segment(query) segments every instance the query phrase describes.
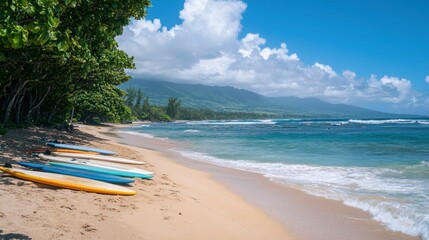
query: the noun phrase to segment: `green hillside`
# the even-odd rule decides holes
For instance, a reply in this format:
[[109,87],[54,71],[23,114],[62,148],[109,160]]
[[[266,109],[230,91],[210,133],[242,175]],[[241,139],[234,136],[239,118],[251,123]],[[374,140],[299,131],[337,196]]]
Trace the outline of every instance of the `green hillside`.
[[182,105],[186,107],[197,108],[206,108],[219,111],[266,111],[265,109],[269,104],[264,97],[250,91],[237,89],[232,87],[215,87],[198,84],[180,84],[167,82],[151,81],[142,81],[133,79],[120,87],[123,89],[131,87],[141,88],[145,95],[149,97],[151,104],[158,105],[165,105],[169,97],[176,97],[182,100]]
[[281,107],[281,109],[287,110],[290,114],[302,114],[320,116],[325,117],[348,118],[382,118],[403,117],[407,117],[403,115],[385,113],[366,109],[350,105],[342,104],[332,104],[328,103],[316,98],[309,98],[287,97],[273,97],[271,98],[267,98],[271,103]]
[[391,114],[379,112],[344,104],[331,104],[315,98],[279,97],[266,97],[247,90],[244,90],[226,86],[226,87],[209,86],[198,84],[183,84],[167,82],[133,79],[121,86],[122,90],[128,87],[133,87],[142,89],[144,95],[150,98],[150,103],[156,105],[166,105],[169,97],[178,97],[182,102],[182,106],[193,108],[205,108],[217,111],[236,112],[249,112],[266,113],[284,116],[309,117],[344,118],[377,118],[408,117],[403,115]]

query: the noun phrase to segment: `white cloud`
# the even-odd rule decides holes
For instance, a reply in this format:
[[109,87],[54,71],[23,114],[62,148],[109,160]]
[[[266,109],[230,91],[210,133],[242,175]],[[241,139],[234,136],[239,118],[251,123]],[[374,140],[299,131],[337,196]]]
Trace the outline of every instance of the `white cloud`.
[[345,78],[350,81],[353,81],[356,77],[356,73],[350,70],[344,70],[342,74],[344,78]]
[[157,32],[161,27],[161,22],[159,19],[155,19],[152,21],[136,21],[133,26],[132,24],[129,29],[134,33],[134,34],[139,35],[142,30],[146,30],[150,32]]
[[330,79],[331,78],[335,77],[337,76],[336,72],[332,69],[332,67],[328,65],[324,65],[317,62],[313,65],[313,67],[318,68],[323,71],[327,73]]
[[269,60],[267,59],[271,56],[277,56],[275,57],[279,60],[290,61],[299,61],[299,59],[296,53],[295,53],[291,55],[287,55],[289,51],[287,48],[286,43],[281,43],[280,48],[276,49],[271,49],[267,47],[264,48],[260,53],[264,60]]
[[426,83],[429,83],[429,75],[428,76],[427,75],[425,79]]
[[[196,64],[192,65],[189,69],[185,69],[179,72],[181,76],[191,78],[198,78],[207,82],[211,82],[215,83],[225,77],[231,74],[229,69],[230,65],[236,61],[235,59],[227,55],[223,55],[217,58],[203,59],[199,60]],[[201,79],[201,76],[205,76],[205,78]]]
[[415,101],[412,94],[411,82],[406,79],[400,79],[396,77],[392,77],[384,76],[378,80],[373,74],[368,82],[368,87],[366,91],[368,97],[378,98],[384,101],[384,102],[397,103],[403,102],[407,100],[410,101]]
[[258,46],[265,44],[266,40],[264,39],[259,37],[259,34],[255,34],[249,33],[241,40],[241,45],[238,51],[243,57],[251,57],[252,53],[255,52],[260,52],[260,47]]
[[[136,69],[129,72],[136,77],[214,85],[228,85],[253,91],[262,94],[274,96],[282,96],[317,97],[338,102],[359,103],[371,102],[404,103],[417,102],[422,97],[414,96],[410,80],[384,76],[380,80],[373,74],[369,79],[357,78],[357,74],[350,70],[345,70],[339,76],[330,65],[317,62],[312,65],[306,65],[301,61],[296,53],[290,54],[286,44],[282,42],[278,48],[265,46],[267,40],[256,33],[247,33],[241,40],[238,36],[242,28],[241,23],[242,15],[247,6],[242,1],[230,0],[185,0],[184,8],[180,13],[181,23],[169,29],[163,27],[160,19],[134,21],[124,31],[123,35],[117,38],[120,48],[135,57]],[[429,75],[425,79],[429,83]]]

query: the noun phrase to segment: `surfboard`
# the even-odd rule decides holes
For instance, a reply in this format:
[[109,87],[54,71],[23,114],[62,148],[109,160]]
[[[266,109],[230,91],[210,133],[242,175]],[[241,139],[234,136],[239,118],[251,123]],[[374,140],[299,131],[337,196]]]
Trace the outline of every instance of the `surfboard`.
[[18,164],[26,167],[47,172],[62,174],[73,176],[86,178],[91,179],[118,184],[125,184],[134,182],[134,180],[129,178],[125,178],[108,174],[102,174],[97,172],[86,170],[80,170],[71,168],[55,166],[48,165],[28,162],[18,162]]
[[76,153],[97,155],[100,153],[95,152],[91,152],[79,150],[66,149],[56,148],[33,148],[35,149],[30,149],[25,152],[34,153],[38,153],[53,152],[57,152],[72,153]]
[[0,170],[10,175],[21,179],[53,186],[70,189],[91,192],[96,193],[118,195],[135,195],[136,192],[127,188],[113,184],[95,180],[89,179],[66,175],[44,172],[36,171],[32,171],[15,168],[10,168],[0,167]]
[[49,142],[47,142],[46,145],[51,147],[67,149],[78,150],[91,152],[95,152],[106,155],[114,155],[117,153],[112,151],[101,149],[90,147],[74,145],[57,143]]
[[50,165],[59,166],[66,166],[70,168],[79,169],[89,170],[98,172],[106,174],[110,174],[125,177],[136,177],[146,179],[150,179],[154,176],[152,172],[148,171],[138,168],[125,165],[99,161],[95,160],[91,160],[74,158],[56,157],[48,155],[43,154],[39,154],[39,157],[43,159],[48,160]]
[[124,164],[131,164],[140,165],[145,163],[141,161],[140,161],[123,158],[111,156],[101,155],[87,154],[75,153],[55,152],[50,153],[54,156],[65,157],[77,158],[88,159],[92,159],[101,161],[114,162]]

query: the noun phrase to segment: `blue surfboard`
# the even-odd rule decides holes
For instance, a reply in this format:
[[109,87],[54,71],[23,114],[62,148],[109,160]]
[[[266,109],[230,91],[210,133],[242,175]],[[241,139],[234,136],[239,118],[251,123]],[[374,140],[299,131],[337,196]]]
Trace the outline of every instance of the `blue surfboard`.
[[72,168],[74,169],[87,170],[97,172],[104,174],[109,174],[118,176],[123,177],[135,177],[145,179],[152,179],[154,175],[150,174],[142,173],[138,173],[130,171],[122,170],[118,170],[107,168],[98,167],[92,166],[75,164],[71,163],[67,163],[50,161],[49,164],[55,166]]
[[18,162],[18,164],[30,168],[46,172],[57,173],[65,175],[69,175],[79,177],[97,180],[111,183],[122,184],[131,183],[135,181],[132,179],[115,176],[87,170],[69,168],[65,166],[54,166],[42,164],[27,162]]
[[67,149],[78,150],[91,152],[95,152],[106,155],[114,155],[118,153],[112,151],[101,149],[83,146],[74,145],[57,143],[49,142],[47,142],[46,145],[51,147]]

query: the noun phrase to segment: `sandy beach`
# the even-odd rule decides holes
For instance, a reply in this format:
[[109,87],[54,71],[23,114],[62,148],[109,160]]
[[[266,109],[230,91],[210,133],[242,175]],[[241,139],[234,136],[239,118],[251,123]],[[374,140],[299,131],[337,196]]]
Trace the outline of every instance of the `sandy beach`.
[[138,180],[129,187],[139,193],[135,196],[128,197],[96,194],[56,188],[17,179],[3,174],[0,179],[0,239],[156,239],[419,239],[386,230],[382,224],[372,219],[368,213],[344,205],[339,202],[311,196],[300,191],[273,183],[259,175],[188,160],[158,149],[169,149],[171,143],[156,141],[126,134],[111,134],[113,128],[81,125],[79,130],[71,134],[52,129],[42,128],[34,128],[23,130],[12,130],[5,136],[0,136],[1,156],[1,163],[22,160],[38,160],[25,152],[31,148],[43,147],[46,140],[55,139],[69,143],[92,146],[117,151],[119,156],[147,162],[141,167],[155,173],[154,180]]
[[221,184],[213,180],[209,174],[183,166],[167,158],[162,154],[156,151],[118,144],[99,132],[107,132],[109,128],[81,126],[77,132],[70,134],[52,129],[36,128],[21,130],[11,130],[7,135],[0,138],[1,152],[1,163],[22,160],[38,160],[24,151],[32,148],[43,147],[46,140],[55,139],[70,143],[93,146],[116,151],[119,156],[145,161],[143,168],[155,172],[154,180],[138,180],[129,187],[139,193],[134,197],[104,195],[56,188],[17,179],[2,174],[0,181],[0,239],[155,239],[291,239],[289,234],[281,224],[260,209],[248,203],[239,195],[228,190]]

